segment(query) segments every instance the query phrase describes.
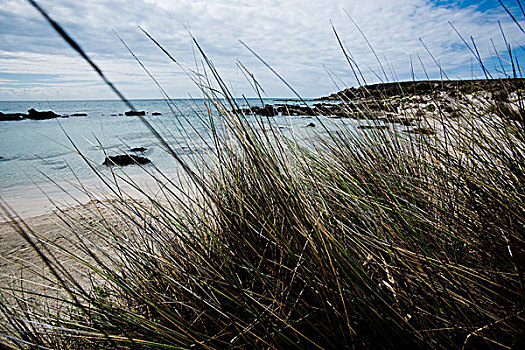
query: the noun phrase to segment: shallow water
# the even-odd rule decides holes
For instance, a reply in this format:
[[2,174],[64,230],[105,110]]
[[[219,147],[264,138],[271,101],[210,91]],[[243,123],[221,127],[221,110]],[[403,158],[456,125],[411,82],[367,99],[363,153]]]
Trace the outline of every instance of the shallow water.
[[[150,159],[153,165],[145,166],[145,170],[154,171],[155,167],[168,174],[175,174],[181,169],[139,118],[120,115],[129,109],[122,101],[59,101],[37,102],[0,102],[0,111],[6,113],[25,112],[32,107],[38,110],[51,110],[61,115],[70,115],[76,113],[86,113],[87,117],[72,117],[38,121],[30,120],[0,122],[0,172],[0,197],[7,201],[23,203],[25,197],[27,207],[35,206],[38,198],[43,199],[37,186],[44,186],[48,192],[53,190],[47,186],[53,181],[62,184],[72,181],[91,182],[96,178],[94,169],[105,175],[110,175],[110,169],[101,165],[106,155],[122,154],[135,147],[144,147],[148,149],[142,155]],[[137,110],[147,111],[146,118],[168,142],[176,154],[186,159],[191,156],[190,149],[205,154],[208,150],[208,131],[198,115],[206,117],[205,100],[174,100],[172,108],[163,100],[137,100],[131,101]],[[279,116],[271,119],[285,134],[304,135],[314,132],[314,128],[306,128],[312,118]],[[144,176],[144,169],[131,165],[123,170],[130,178]],[[251,105],[260,105],[259,99],[252,99],[247,101]],[[266,99],[264,103],[283,103],[277,100]],[[239,106],[245,107],[245,101],[238,100]],[[152,112],[161,112],[162,116],[153,116]],[[322,128],[316,128],[315,132],[322,132]]]

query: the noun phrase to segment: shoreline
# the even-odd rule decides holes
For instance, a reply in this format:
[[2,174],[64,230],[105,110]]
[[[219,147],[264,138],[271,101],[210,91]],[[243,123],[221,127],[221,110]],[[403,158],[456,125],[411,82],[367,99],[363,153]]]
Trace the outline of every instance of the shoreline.
[[[0,218],[0,296],[8,299],[13,297],[10,290],[16,284],[15,288],[30,293],[53,295],[62,293],[59,286],[41,258],[19,232],[18,225],[30,234],[32,242],[52,254],[62,266],[67,267],[67,271],[84,288],[91,288],[93,281],[104,282],[85,263],[94,263],[86,249],[102,250],[110,254],[118,254],[113,238],[100,225],[125,225],[120,210],[130,210],[122,201],[129,201],[133,206],[137,203],[142,207],[154,210],[148,196],[158,201],[167,200],[161,196],[166,188],[178,195],[181,193],[179,189],[166,183],[158,184],[148,174],[132,178],[146,193],[140,193],[129,185],[120,180],[119,187],[125,199],[120,199],[98,180],[92,179],[82,183],[87,193],[67,182],[58,183],[64,190],[53,184],[22,186],[23,190],[19,188],[12,188],[8,198],[4,189],[1,198],[13,210],[12,219],[1,213]],[[183,190],[190,195],[193,190],[189,187]],[[179,186],[184,177],[180,176],[176,179]],[[54,205],[47,199],[46,194],[55,201]],[[134,215],[132,210],[129,215]]]
[[[85,204],[91,200],[90,196],[80,189],[78,184],[74,185],[72,182],[64,181],[54,184],[50,182],[22,185],[18,185],[0,190],[0,199],[7,205],[10,210],[12,215],[18,218],[27,219],[46,214],[50,214],[58,208],[64,209]],[[95,180],[83,181],[83,185],[93,194],[97,184]],[[0,224],[11,220],[4,213],[0,213]]]
[[[62,210],[85,205],[94,200],[104,201],[114,199],[115,195],[110,187],[106,185],[97,176],[89,179],[82,179],[81,183],[65,180],[55,183],[48,182],[16,186],[0,189],[0,199],[8,208],[15,218],[30,219],[42,215],[53,214],[58,208]],[[157,174],[157,179],[161,179],[159,184],[151,175],[145,174],[127,175],[148,194],[155,196],[159,191],[160,187],[169,187],[173,190],[166,180],[160,178]],[[118,186],[126,197],[139,200],[146,198],[145,194],[141,193],[123,180],[127,176],[117,171],[115,173],[123,177],[118,179]],[[179,183],[183,175],[177,172],[164,174],[170,179]],[[10,218],[0,211],[0,224],[9,222]],[[105,178],[112,187],[116,189],[114,181],[105,173]],[[49,198],[53,199],[52,203]]]

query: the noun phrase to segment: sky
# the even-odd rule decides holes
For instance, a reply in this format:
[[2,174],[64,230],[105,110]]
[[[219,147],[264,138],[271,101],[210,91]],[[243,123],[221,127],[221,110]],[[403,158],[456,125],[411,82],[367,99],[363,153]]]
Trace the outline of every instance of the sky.
[[[192,78],[197,73],[203,73],[203,59],[192,38],[198,43],[234,95],[252,97],[256,95],[243,67],[252,74],[264,90],[263,97],[294,97],[294,93],[243,45],[242,41],[278,73],[302,98],[318,97],[365,82],[369,84],[388,81],[447,77],[451,79],[483,78],[484,74],[475,57],[452,27],[450,22],[473,49],[471,36],[482,59],[494,77],[503,76],[501,65],[509,72],[509,58],[499,24],[518,59],[525,57],[525,35],[496,0],[301,0],[64,0],[36,0],[40,5],[75,39],[127,98],[163,98],[159,89],[118,38],[116,32],[157,80],[171,98],[201,98],[202,93]],[[113,99],[117,98],[82,59],[54,31],[34,8],[25,0],[0,0],[0,100],[62,100]],[[502,0],[525,29],[525,17],[520,9],[518,0]],[[178,63],[173,63],[138,27],[143,28],[168,50]],[[339,44],[333,26],[350,60],[358,65],[361,72],[357,80]]]

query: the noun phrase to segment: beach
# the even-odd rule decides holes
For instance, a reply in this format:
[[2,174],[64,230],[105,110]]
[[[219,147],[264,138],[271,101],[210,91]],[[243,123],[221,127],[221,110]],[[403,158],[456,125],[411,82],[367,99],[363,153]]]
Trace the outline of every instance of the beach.
[[[49,269],[34,248],[21,233],[21,229],[27,233],[33,243],[55,259],[57,264],[64,268],[63,272],[67,274],[84,288],[91,290],[98,277],[94,277],[94,271],[86,264],[95,263],[88,252],[92,251],[117,257],[119,253],[115,248],[115,241],[102,224],[117,227],[125,226],[128,219],[123,218],[122,213],[125,212],[132,217],[137,214],[128,206],[137,204],[142,209],[151,207],[152,201],[164,202],[176,195],[180,199],[184,199],[186,195],[195,193],[195,187],[189,184],[184,175],[178,172],[159,174],[154,172],[130,175],[120,169],[114,168],[115,177],[105,174],[79,182],[71,181],[59,181],[7,188],[1,191],[3,203],[7,210],[0,215],[0,295],[11,299],[11,288],[31,294],[64,295]],[[171,204],[176,206],[175,201],[171,199]]]
[[[87,236],[83,237],[103,249],[104,245],[94,229],[91,221],[96,220],[95,212],[109,214],[107,206],[99,201],[91,201],[83,205],[63,210],[62,212],[52,211],[43,214],[32,216],[28,216],[16,223],[12,222],[6,222],[0,223],[0,268],[2,295],[10,295],[9,290],[2,289],[10,287],[28,292],[48,294],[58,293],[57,287],[59,287],[41,258],[34,249],[20,233],[18,225],[22,225],[25,229],[30,228],[32,241],[40,248],[45,246],[50,253],[54,255],[73,277],[77,279],[83,286],[89,286],[90,275],[85,265],[78,257],[88,258],[82,248],[81,240],[72,233],[66,222],[73,220],[80,227],[88,228],[83,233]],[[62,249],[57,249],[53,244],[59,244]]]
[[525,90],[523,41],[525,10],[520,1],[329,1],[324,3],[283,1],[183,1],[85,2],[30,0],[21,2],[0,0],[0,265],[0,349],[382,349],[515,349],[525,343]]
[[[80,349],[89,343],[102,348],[109,337],[119,343],[154,342],[191,348],[200,337],[213,348],[235,343],[241,349],[268,337],[268,344],[321,344],[320,348],[344,348],[363,339],[363,344],[413,348],[422,343],[462,344],[468,340],[470,324],[499,324],[510,327],[508,344],[517,343],[522,311],[514,312],[514,296],[522,292],[513,253],[520,254],[521,203],[499,194],[512,188],[515,197],[520,197],[521,161],[504,146],[509,141],[515,149],[523,150],[519,114],[513,112],[519,98],[516,91],[498,97],[507,99],[505,105],[484,90],[452,97],[456,90],[401,97],[394,93],[381,99],[363,99],[346,104],[297,107],[269,106],[257,109],[221,110],[223,123],[208,129],[193,118],[190,129],[167,128],[178,120],[167,115],[154,126],[164,134],[171,150],[150,136],[136,116],[68,118],[75,142],[90,133],[105,133],[104,142],[77,143],[79,148],[65,152],[39,138],[36,148],[27,133],[53,135],[61,129],[58,121],[6,121],[4,144],[11,150],[1,163],[0,197],[8,207],[0,224],[1,296],[6,304],[4,334],[27,334],[35,344],[45,343],[54,348],[75,346],[80,333]],[[479,308],[489,309],[495,316],[480,316],[476,312],[456,313],[469,299]],[[445,315],[437,324],[443,332],[414,337],[412,331],[435,326],[435,313]],[[60,325],[57,338],[41,340],[55,331],[54,325]],[[472,144],[483,146],[488,155],[478,153]],[[459,327],[448,328],[448,320],[458,321]],[[486,298],[486,285],[496,291]],[[334,327],[328,334],[324,325],[332,323]],[[345,110],[342,117],[334,113],[337,108]],[[339,329],[339,325],[350,325],[351,331]],[[303,338],[311,330],[316,338]],[[280,332],[268,333],[277,324]],[[295,115],[282,115],[293,108]],[[375,329],[368,321],[374,315]],[[402,336],[390,333],[396,328]]]

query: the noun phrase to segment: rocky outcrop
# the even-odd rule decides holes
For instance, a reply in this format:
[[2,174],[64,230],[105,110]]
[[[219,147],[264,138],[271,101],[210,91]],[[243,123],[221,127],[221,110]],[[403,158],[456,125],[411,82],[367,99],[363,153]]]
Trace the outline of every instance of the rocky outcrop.
[[38,111],[33,108],[29,109],[27,114],[19,113],[11,113],[5,114],[0,112],[0,121],[13,120],[21,120],[25,119],[38,120],[44,120],[58,118],[62,117],[62,116],[52,111]]
[[148,149],[144,147],[134,147],[136,148],[132,148],[131,147],[130,152],[143,153]]
[[154,112],[150,115],[155,116],[160,116],[163,114],[159,112]]
[[23,120],[26,115],[21,113],[9,113],[3,114],[5,113],[0,112],[0,121],[8,121],[19,120]]
[[44,120],[57,118],[61,117],[61,116],[51,111],[38,111],[32,108],[28,110],[28,113],[26,117],[27,119],[38,120]]
[[294,105],[266,105],[263,107],[254,106],[249,108],[241,109],[237,112],[249,115],[253,114],[267,117],[271,117],[279,115],[288,116],[344,116],[344,112],[352,108],[344,104],[329,104],[323,105],[319,104],[312,107],[308,106]]
[[77,113],[69,115],[68,114],[60,115],[52,111],[38,111],[33,108],[29,109],[27,114],[21,113],[9,113],[5,114],[0,111],[0,121],[17,120],[31,119],[32,120],[44,120],[58,118],[69,118],[70,116],[75,117],[87,116],[87,113]]
[[151,163],[151,161],[145,157],[126,154],[124,155],[110,156],[106,157],[102,165],[108,166],[119,165],[117,166],[138,165],[142,165],[146,164]]

